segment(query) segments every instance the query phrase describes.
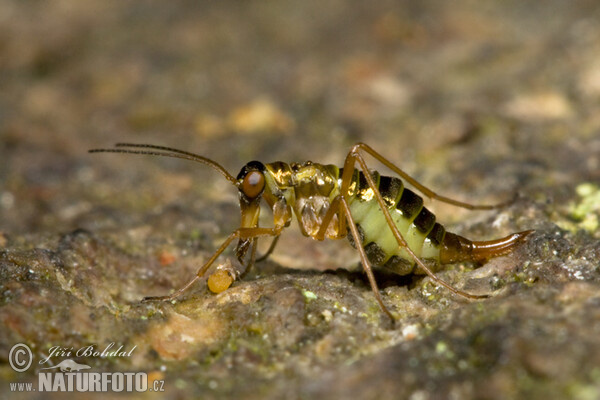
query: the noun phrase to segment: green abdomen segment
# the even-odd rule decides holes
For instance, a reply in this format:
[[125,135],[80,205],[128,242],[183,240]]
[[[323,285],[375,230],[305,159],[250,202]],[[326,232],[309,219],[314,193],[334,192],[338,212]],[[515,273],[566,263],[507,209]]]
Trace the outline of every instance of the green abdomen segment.
[[[440,248],[445,236],[445,229],[435,221],[435,216],[423,206],[423,199],[409,189],[405,188],[401,180],[393,177],[380,176],[376,171],[372,175],[394,223],[412,251],[421,259],[430,259],[439,262]],[[400,274],[407,274],[412,273],[415,262],[408,252],[399,245],[392,232],[376,199],[373,191],[369,186],[362,172],[354,173],[353,181],[354,193],[349,200],[350,211],[361,234],[362,245],[365,249],[370,261],[375,265],[388,267]],[[352,242],[351,235],[347,235]]]

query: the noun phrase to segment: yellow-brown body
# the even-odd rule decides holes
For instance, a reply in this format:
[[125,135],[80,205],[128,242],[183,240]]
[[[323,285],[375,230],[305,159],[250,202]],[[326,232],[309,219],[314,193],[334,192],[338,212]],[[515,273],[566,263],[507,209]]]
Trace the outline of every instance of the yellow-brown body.
[[[118,149],[96,149],[89,152],[108,152],[156,155],[187,159],[205,164],[218,171],[239,190],[241,217],[240,227],[230,234],[209,260],[200,268],[194,278],[172,295],[150,298],[146,300],[171,300],[179,296],[207,271],[234,239],[239,239],[235,250],[238,260],[248,268],[255,262],[256,244],[259,237],[269,236],[274,238],[270,251],[284,228],[288,226],[295,214],[303,234],[316,240],[348,238],[358,252],[375,296],[382,309],[392,318],[380,295],[371,265],[382,266],[402,275],[413,273],[426,273],[437,283],[464,297],[477,298],[486,296],[468,294],[453,287],[435,275],[434,271],[441,264],[463,261],[479,262],[510,252],[533,231],[525,231],[492,241],[473,241],[446,231],[436,220],[435,216],[423,204],[423,199],[405,186],[400,178],[383,176],[369,169],[362,153],[368,154],[395,172],[426,196],[467,209],[492,209],[500,206],[477,206],[440,196],[415,180],[367,145],[360,143],[352,147],[345,160],[343,168],[308,161],[301,164],[276,162],[266,164],[256,161],[248,162],[235,178],[215,161],[192,153],[162,146],[123,143],[117,145]],[[208,282],[209,288],[216,292],[226,290],[239,274],[231,268],[221,268],[210,276]],[[259,227],[260,202],[264,199],[273,212],[273,227]],[[149,148],[154,150],[134,150],[130,148]],[[250,249],[250,259],[245,258]]]

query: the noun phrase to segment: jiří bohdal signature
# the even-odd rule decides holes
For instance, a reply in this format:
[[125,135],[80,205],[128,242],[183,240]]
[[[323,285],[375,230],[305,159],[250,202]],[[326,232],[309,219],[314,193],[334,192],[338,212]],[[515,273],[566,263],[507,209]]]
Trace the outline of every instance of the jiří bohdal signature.
[[137,346],[136,344],[128,351],[124,349],[124,345],[121,345],[117,348],[113,350],[115,343],[111,341],[103,350],[97,349],[97,345],[90,345],[82,347],[76,350],[75,348],[71,347],[53,346],[48,351],[50,355],[39,361],[40,365],[48,363],[51,363],[51,359],[55,357],[99,357],[103,358],[108,357],[130,357]]

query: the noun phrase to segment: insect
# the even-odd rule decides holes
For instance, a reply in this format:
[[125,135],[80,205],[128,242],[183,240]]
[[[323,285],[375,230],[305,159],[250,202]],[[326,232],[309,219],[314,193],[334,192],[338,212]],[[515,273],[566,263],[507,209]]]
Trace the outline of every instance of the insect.
[[[117,143],[115,148],[88,150],[92,153],[103,152],[153,155],[186,159],[205,164],[219,172],[238,190],[241,215],[240,226],[232,232],[190,281],[171,295],[145,298],[144,300],[172,300],[178,297],[204,275],[219,256],[237,238],[235,252],[237,258],[247,271],[255,262],[265,258],[271,253],[283,229],[289,226],[295,214],[303,235],[318,240],[348,238],[352,246],[358,250],[363,267],[377,302],[385,313],[393,319],[379,292],[372,265],[381,266],[401,275],[424,272],[435,282],[456,294],[470,299],[483,298],[489,296],[471,294],[455,288],[437,276],[434,271],[439,265],[465,261],[479,263],[510,252],[534,231],[530,230],[512,234],[500,239],[487,241],[473,241],[447,231],[423,204],[423,199],[403,184],[402,178],[427,197],[468,209],[492,209],[504,206],[511,202],[494,205],[474,205],[441,196],[418,182],[366,144],[360,143],[353,146],[347,155],[342,168],[307,161],[301,164],[280,162],[264,163],[257,161],[249,161],[235,177],[217,162],[193,153],[168,147],[146,144]],[[231,268],[220,268],[208,277],[208,288],[214,292],[225,291],[237,277]],[[368,168],[364,155],[370,156],[397,174],[400,178],[384,176]],[[260,204],[263,199],[273,213],[273,227],[259,227]],[[273,242],[263,257],[256,259],[257,240],[261,237],[273,237]]]

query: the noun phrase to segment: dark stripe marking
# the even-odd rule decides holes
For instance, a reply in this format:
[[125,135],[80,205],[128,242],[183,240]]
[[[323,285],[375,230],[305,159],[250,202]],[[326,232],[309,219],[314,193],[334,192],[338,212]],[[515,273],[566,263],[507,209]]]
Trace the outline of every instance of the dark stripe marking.
[[383,250],[376,242],[371,242],[364,246],[365,251],[370,262],[375,265],[381,265],[387,258],[387,254]]
[[[362,171],[359,171],[358,178],[358,186],[357,197],[363,201],[369,200],[373,197],[370,193],[370,187],[367,181],[365,176]],[[376,186],[378,185],[380,174],[374,170],[371,174]]]
[[405,189],[398,203],[396,208],[402,213],[404,218],[411,220],[420,212],[423,207],[423,199],[419,196],[409,189]]
[[409,274],[413,271],[414,267],[412,263],[405,259],[396,255],[392,255],[388,260],[383,266],[385,268],[398,274],[403,275]]
[[[347,227],[347,238],[350,243],[351,246],[356,249],[357,247],[353,236],[349,227]],[[361,246],[363,242],[364,243],[365,238],[364,240],[365,234],[364,236],[364,231],[361,226],[357,223],[355,224],[356,226],[358,231],[360,242]]]
[[403,184],[400,179],[387,176],[381,176],[378,189],[384,201],[389,208],[395,206],[400,195],[403,189]]
[[441,225],[439,223],[435,223],[432,230],[431,230],[427,236],[427,237],[431,242],[433,244],[436,246],[440,246],[440,245],[444,239],[445,233],[445,228]]
[[421,211],[418,215],[413,222],[419,231],[426,234],[433,228],[436,219],[434,214],[430,212],[427,208],[423,207]]

